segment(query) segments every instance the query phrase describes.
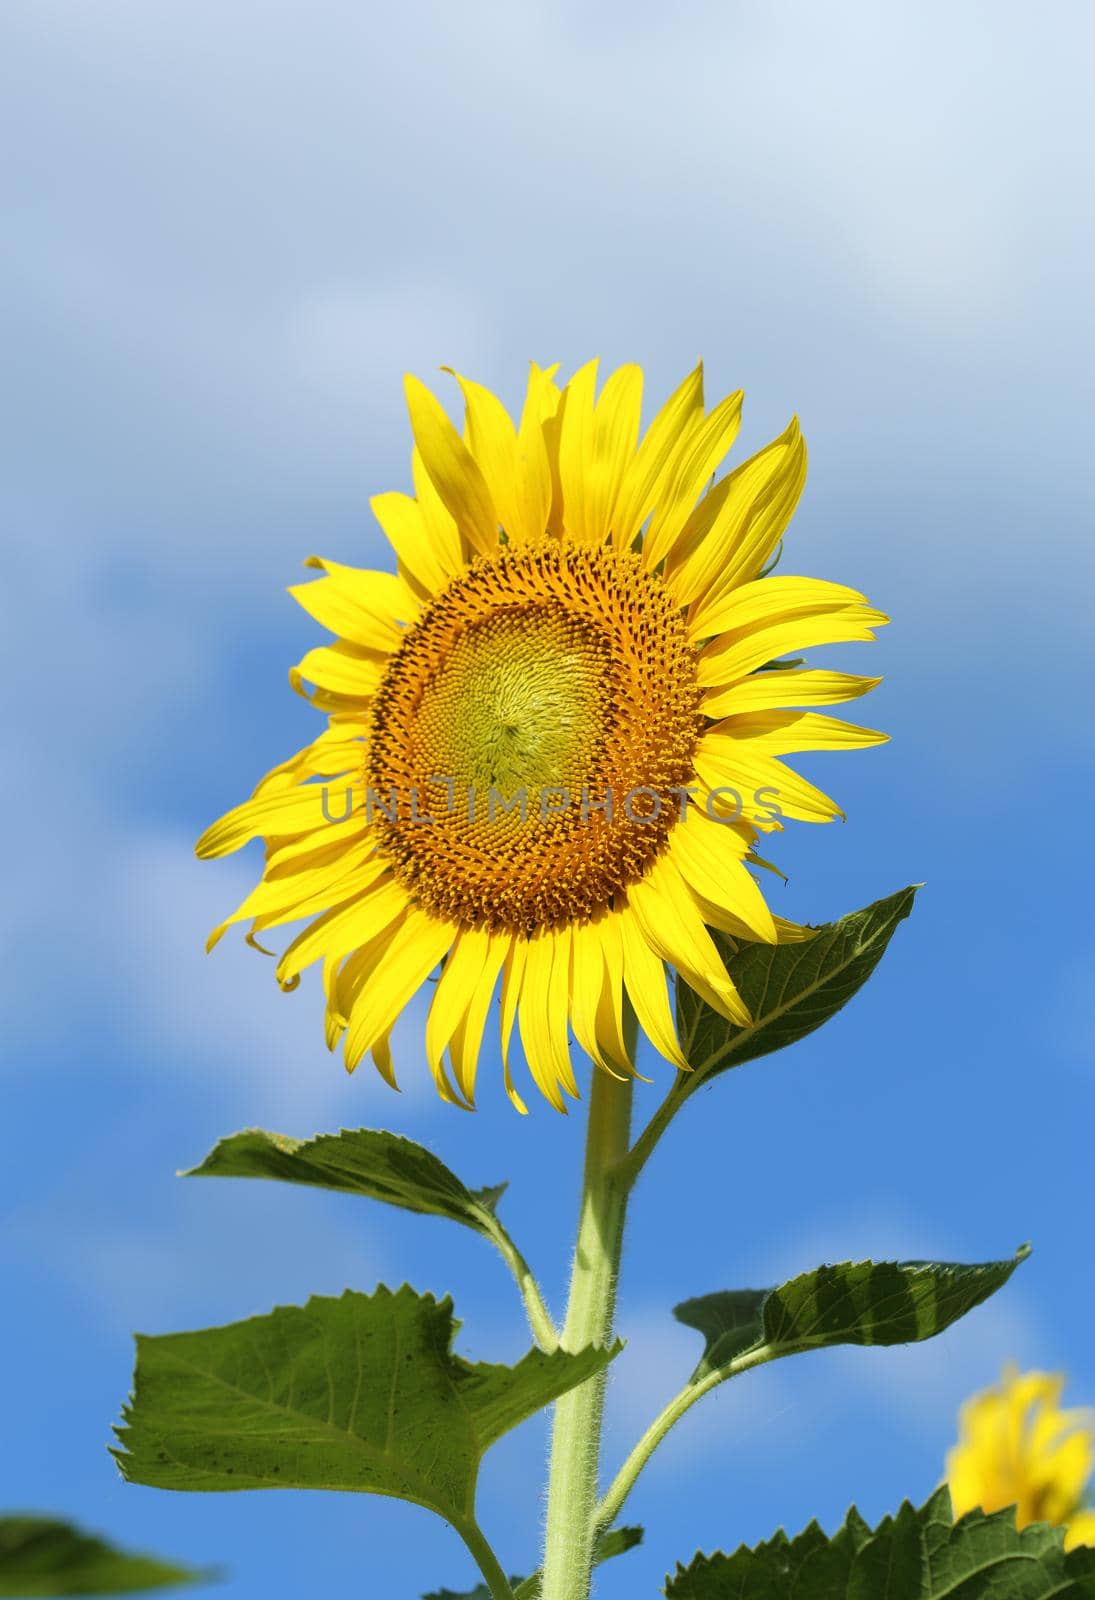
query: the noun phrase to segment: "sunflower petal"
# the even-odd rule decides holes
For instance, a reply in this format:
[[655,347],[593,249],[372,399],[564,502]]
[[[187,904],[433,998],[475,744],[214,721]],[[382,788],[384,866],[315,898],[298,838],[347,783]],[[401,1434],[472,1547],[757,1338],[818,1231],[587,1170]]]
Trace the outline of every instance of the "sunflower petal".
[[701,362],[668,399],[650,424],[635,454],[627,465],[613,512],[613,539],[618,546],[629,547],[652,509],[658,502],[673,462],[704,415],[703,366]]
[[411,496],[395,491],[372,496],[369,504],[398,559],[427,594],[435,594],[460,572],[462,564],[459,540],[452,524],[450,536],[439,542],[419,502]]
[[[433,1077],[444,1099],[451,1099],[443,1058],[453,1036],[472,1003],[484,972],[490,947],[490,934],[478,929],[466,928],[458,933],[446,958],[429,1010],[426,1027],[426,1056]],[[464,1090],[469,1105],[473,1102]]]
[[559,414],[558,463],[565,535],[579,544],[599,543],[599,535],[593,521],[590,494],[591,469],[594,457],[594,394],[599,363],[595,358],[579,369],[565,386]]
[[458,1021],[448,1045],[456,1081],[469,1105],[474,1105],[477,1070],[485,1025],[495,987],[510,945],[509,935],[490,934],[486,957],[477,983],[464,1012]]
[[539,930],[528,939],[518,1007],[518,1016],[520,1035],[529,1069],[538,1087],[557,1111],[565,1112],[566,1107],[559,1088],[555,1042],[553,1034],[550,1000],[551,975],[555,948],[552,930]]
[[[314,832],[323,822],[323,785],[308,783],[287,791],[280,791],[248,801],[226,813],[203,834],[196,847],[196,853],[201,860],[230,854],[254,838]],[[362,786],[354,785],[352,789],[355,811],[363,800]],[[327,823],[330,828],[346,828],[347,819]]]
[[498,516],[480,468],[435,396],[416,378],[408,374],[405,379],[405,389],[415,442],[428,475],[445,507],[473,548],[483,554],[490,554],[498,548]]
[[670,838],[669,854],[693,893],[719,905],[745,925],[752,939],[773,944],[778,942],[772,914],[759,888],[747,869],[742,841],[734,832],[711,819],[696,807],[690,805],[685,821],[674,828]]
[[682,605],[697,598],[710,600],[757,576],[780,540],[796,505],[806,477],[806,451],[796,418],[782,435],[731,473],[713,489],[688,520],[668,564],[667,579]]
[[559,391],[553,380],[557,365],[542,370],[536,363],[531,363],[526,398],[518,428],[515,476],[515,495],[516,509],[513,527],[508,530],[511,543],[522,543],[543,537],[549,525],[552,503],[552,472],[544,430],[544,420],[553,416],[559,402]]
[[436,967],[451,944],[456,927],[411,906],[388,943],[368,982],[357,995],[349,1017],[344,1049],[346,1065],[351,1071],[360,1060],[388,1031],[402,1010]]
[[284,986],[292,983],[307,966],[324,957],[344,954],[364,945],[389,927],[408,908],[409,898],[405,886],[389,876],[378,881],[352,899],[317,918],[292,941],[279,961],[276,973],[279,982]]
[[671,471],[667,475],[642,543],[643,560],[649,566],[656,566],[670,553],[685,527],[708,481],[732,446],[740,426],[743,394],[739,391],[723,399],[702,423],[697,425],[675,457]]
[[712,718],[777,709],[841,703],[864,695],[882,682],[880,677],[864,677],[822,670],[775,670],[752,674],[726,690],[707,691],[700,705],[704,714]]
[[640,1026],[660,1054],[680,1070],[687,1071],[689,1066],[681,1050],[669,1001],[665,967],[661,958],[650,948],[632,909],[628,906],[618,917],[623,953],[623,966],[625,985]]
[[873,641],[874,630],[890,620],[883,614],[860,605],[752,630],[740,637],[731,634],[706,646],[701,653],[698,675],[700,686],[724,688],[792,650],[853,641]]

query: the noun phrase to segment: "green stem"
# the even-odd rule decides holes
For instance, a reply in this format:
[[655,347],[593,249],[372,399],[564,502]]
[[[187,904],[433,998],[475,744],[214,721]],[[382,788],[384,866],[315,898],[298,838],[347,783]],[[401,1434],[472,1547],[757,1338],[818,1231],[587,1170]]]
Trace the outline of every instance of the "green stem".
[[[628,1150],[633,1086],[595,1067],[592,1075],[581,1208],[562,1346],[572,1353],[591,1345],[607,1346],[612,1338],[616,1291],[629,1186],[616,1169]],[[594,1524],[605,1384],[603,1372],[560,1398],[554,1408],[541,1600],[588,1600],[593,1562]]]
[[507,1577],[484,1534],[473,1520],[466,1523],[454,1521],[452,1525],[460,1535],[475,1560],[486,1583],[493,1600],[514,1600],[513,1590]]
[[499,1224],[492,1237],[510,1270],[521,1294],[530,1328],[538,1346],[550,1353],[559,1347],[559,1333],[544,1300],[538,1282],[523,1255],[505,1229]]
[[621,1158],[617,1167],[617,1174],[629,1189],[633,1187],[648,1159],[662,1135],[691,1092],[695,1082],[694,1077],[689,1074],[679,1073],[665,1098],[633,1145]]
[[690,1384],[669,1402],[649,1426],[628,1456],[606,1493],[597,1506],[594,1519],[594,1537],[606,1531],[616,1519],[642,1471],[657,1447],[672,1428],[696,1402],[728,1378],[771,1359],[770,1352],[765,1348],[712,1371],[698,1382]]

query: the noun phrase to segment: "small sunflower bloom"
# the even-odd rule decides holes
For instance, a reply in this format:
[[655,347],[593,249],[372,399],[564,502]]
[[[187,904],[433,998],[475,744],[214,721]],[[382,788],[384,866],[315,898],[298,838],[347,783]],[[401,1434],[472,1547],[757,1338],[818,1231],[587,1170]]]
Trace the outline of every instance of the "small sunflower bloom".
[[1000,1383],[970,1398],[960,1411],[958,1444],[947,1454],[946,1473],[956,1518],[977,1507],[988,1513],[1015,1506],[1017,1528],[1044,1521],[1065,1528],[1065,1549],[1095,1544],[1095,1511],[1084,1504],[1095,1463],[1095,1412],[1061,1409],[1064,1376],[1036,1371],[1022,1373],[1009,1365]]
[[289,591],[335,639],[308,652],[289,679],[327,717],[327,728],[203,835],[199,856],[221,856],[260,836],[267,852],[262,881],[225,923],[250,922],[249,941],[278,925],[310,919],[277,961],[284,989],[319,962],[327,1000],[327,1040],[352,1070],[367,1053],[394,1087],[389,1035],[400,1013],[434,974],[425,1033],[426,1057],[442,1097],[470,1108],[487,1017],[499,991],[504,1084],[521,1111],[509,1058],[515,1027],[535,1084],[558,1110],[577,1092],[570,1035],[601,1069],[623,1078],[636,1070],[623,1025],[625,996],[656,1051],[685,1070],[670,1003],[669,974],[676,974],[724,1017],[749,1020],[709,930],[765,943],[809,936],[771,912],[758,885],[756,843],[791,819],[824,823],[841,814],[836,803],[784,763],[795,752],[874,745],[886,737],[818,710],[860,697],[880,680],[802,667],[786,658],[808,647],[871,639],[885,619],[854,589],[818,579],[768,574],[806,478],[806,451],[797,422],[733,472],[717,477],[740,425],[740,392],[706,409],[699,366],[640,432],[641,369],[624,365],[598,387],[595,361],[564,384],[533,363],[517,422],[487,388],[457,376],[466,410],[462,435],[429,389],[408,376],[414,494],[381,493],[370,504],[395,553],[396,572],[365,571],[313,556],[317,579]]

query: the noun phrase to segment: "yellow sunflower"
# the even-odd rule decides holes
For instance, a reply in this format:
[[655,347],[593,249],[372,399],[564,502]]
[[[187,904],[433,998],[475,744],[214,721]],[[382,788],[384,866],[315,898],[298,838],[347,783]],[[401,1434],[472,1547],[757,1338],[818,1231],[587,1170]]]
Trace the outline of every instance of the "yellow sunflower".
[[1001,1383],[974,1396],[961,1408],[958,1443],[947,1456],[947,1476],[956,1518],[977,1507],[989,1512],[1015,1506],[1017,1527],[1045,1521],[1066,1528],[1065,1548],[1095,1544],[1095,1511],[1084,1504],[1095,1461],[1095,1413],[1061,1409],[1064,1376],[1036,1371],[1021,1374],[1012,1366],[1005,1369]]
[[705,410],[701,366],[678,387],[640,437],[641,369],[624,365],[596,391],[597,362],[586,364],[563,386],[534,363],[517,426],[489,390],[458,376],[466,411],[462,437],[430,390],[408,376],[414,494],[382,493],[370,503],[397,556],[395,575],[309,558],[323,576],[289,591],[336,640],[308,652],[289,678],[328,717],[328,727],[203,835],[199,856],[220,856],[262,836],[267,853],[262,881],[226,923],[251,921],[250,938],[281,923],[314,918],[279,957],[277,978],[288,989],[311,963],[322,962],[330,1048],[341,1038],[351,1071],[367,1051],[394,1087],[389,1034],[402,1009],[440,967],[426,1021],[426,1056],[442,1097],[471,1107],[486,1018],[499,985],[505,1087],[521,1111],[508,1056],[515,1020],[532,1077],[554,1107],[577,1093],[569,1035],[608,1073],[635,1072],[623,1022],[625,994],[647,1038],[667,1060],[684,1069],[667,984],[668,967],[733,1022],[749,1019],[708,930],[768,943],[806,934],[771,914],[754,877],[756,838],[790,818],[822,823],[842,814],[835,803],[782,762],[789,753],[874,745],[886,736],[810,710],[857,698],[880,680],[799,667],[780,659],[810,646],[869,639],[885,618],[852,589],[812,578],[766,575],[804,484],[807,456],[797,422],[737,469],[714,481],[740,425],[740,392]]

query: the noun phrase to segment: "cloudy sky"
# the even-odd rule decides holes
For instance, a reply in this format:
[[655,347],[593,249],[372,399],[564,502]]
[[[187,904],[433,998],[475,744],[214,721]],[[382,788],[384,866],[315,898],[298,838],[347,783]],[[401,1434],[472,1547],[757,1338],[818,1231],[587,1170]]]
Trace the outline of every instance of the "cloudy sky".
[[[363,1071],[349,1081],[323,1048],[314,985],[282,998],[263,959],[232,941],[205,958],[204,934],[248,887],[256,860],[198,865],[193,838],[315,726],[284,675],[317,634],[284,593],[312,552],[367,566],[384,559],[368,496],[409,482],[404,370],[444,386],[447,363],[516,399],[529,362],[641,361],[655,397],[704,356],[710,396],[746,389],[745,451],[801,416],[812,472],[785,556],[785,568],[854,584],[895,618],[876,646],[848,647],[838,664],[887,676],[868,713],[893,744],[808,767],[844,803],[849,823],[785,835],[778,910],[817,922],[916,880],[928,885],[868,991],[810,1042],[721,1079],[674,1126],[637,1196],[620,1323],[631,1344],[613,1376],[608,1454],[615,1461],[689,1370],[697,1349],[668,1311],[680,1298],[862,1254],[986,1259],[1033,1238],[1036,1253],[1003,1296],[933,1346],[810,1356],[746,1378],[697,1408],[637,1490],[628,1515],[651,1526],[646,1547],[602,1573],[600,1595],[652,1594],[676,1559],[859,1506],[872,1518],[934,1487],[962,1396],[994,1378],[1004,1358],[1068,1369],[1071,1397],[1094,1404],[1091,1139],[1095,1086],[1092,986],[1092,416],[1091,15],[1082,4],[790,3],[363,5],[336,0],[7,0],[1,22],[5,161],[3,468],[5,707],[4,1127],[4,1505],[61,1509],[131,1542],[226,1565],[239,1598],[353,1585],[397,1598],[472,1583],[468,1559],[449,1530],[417,1509],[353,1496],[175,1496],[122,1486],[104,1450],[131,1372],[130,1333],[197,1326],[380,1280],[454,1293],[467,1355],[515,1359],[524,1330],[501,1266],[442,1224],[274,1186],[183,1183],[172,1176],[222,1134],[255,1123],[298,1134],[345,1125],[389,1126],[426,1141],[474,1184],[515,1176],[505,1213],[559,1305],[576,1198],[581,1118],[513,1115],[488,1065],[476,1118],[442,1108],[420,1080],[420,1013],[401,1027],[402,1098]],[[527,1567],[539,1525],[544,1433],[535,1423],[500,1445],[484,1471],[485,1518],[508,1568]]]

